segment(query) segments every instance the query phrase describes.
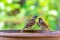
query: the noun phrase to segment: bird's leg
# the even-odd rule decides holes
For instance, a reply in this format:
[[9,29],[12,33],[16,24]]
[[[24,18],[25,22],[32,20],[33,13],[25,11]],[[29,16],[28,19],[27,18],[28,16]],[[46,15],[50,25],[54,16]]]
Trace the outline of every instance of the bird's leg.
[[23,29],[23,30],[20,31],[22,34],[26,28],[27,29],[26,25]]
[[35,23],[37,21],[35,21],[37,17],[38,16],[33,16],[31,20],[27,23],[25,27],[21,32],[23,32],[25,28],[27,28],[32,27]]
[[22,33],[23,33],[25,28],[24,26],[23,30],[19,31]]

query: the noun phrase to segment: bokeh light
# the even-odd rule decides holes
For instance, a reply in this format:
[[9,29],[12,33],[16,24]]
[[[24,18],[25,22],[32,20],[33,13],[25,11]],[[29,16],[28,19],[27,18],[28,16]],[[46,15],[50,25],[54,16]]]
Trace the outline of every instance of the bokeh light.
[[[60,16],[59,14],[60,14],[59,10],[60,12],[60,1],[58,0],[0,0],[0,27],[1,25],[0,30],[10,30],[11,29],[11,25],[14,25],[12,26],[14,30],[18,30],[23,29],[27,22],[28,21],[30,20],[32,16],[37,15],[38,17],[42,17],[47,24],[49,25],[51,30],[56,30],[58,28],[57,25],[58,24],[56,20],[57,16],[59,18],[58,16]],[[39,27],[36,25],[31,28],[34,29],[39,30]],[[14,24],[15,22],[20,23],[15,25]],[[38,20],[39,19],[35,20],[38,21]],[[7,22],[7,23],[4,22],[8,21]]]

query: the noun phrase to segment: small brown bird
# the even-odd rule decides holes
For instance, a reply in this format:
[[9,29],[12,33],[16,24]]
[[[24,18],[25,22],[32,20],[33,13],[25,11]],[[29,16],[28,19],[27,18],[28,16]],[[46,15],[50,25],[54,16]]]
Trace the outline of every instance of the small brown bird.
[[37,24],[37,25],[41,27],[41,31],[44,32],[42,31],[46,31],[47,28],[50,32],[50,30],[48,26],[43,20],[42,18],[39,18],[39,20]]
[[21,32],[23,32],[25,28],[28,28],[33,26],[36,22],[35,19],[36,21],[37,16],[33,16],[32,18],[26,25]]

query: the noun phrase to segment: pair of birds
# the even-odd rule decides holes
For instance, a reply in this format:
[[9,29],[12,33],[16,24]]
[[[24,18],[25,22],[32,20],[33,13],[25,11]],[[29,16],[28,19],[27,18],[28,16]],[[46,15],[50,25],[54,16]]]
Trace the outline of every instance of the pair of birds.
[[[37,23],[38,26],[41,27],[41,31],[45,31],[46,29],[50,30],[48,26],[43,20],[42,18],[37,19],[39,20]],[[31,27],[36,23],[35,19],[36,21],[37,16],[33,16],[32,18],[26,25],[21,32],[23,32],[25,28]]]

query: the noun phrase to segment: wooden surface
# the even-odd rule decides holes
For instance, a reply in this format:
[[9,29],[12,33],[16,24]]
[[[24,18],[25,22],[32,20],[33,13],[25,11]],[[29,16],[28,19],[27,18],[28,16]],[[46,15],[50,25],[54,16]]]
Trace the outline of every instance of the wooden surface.
[[[55,32],[44,32],[44,33],[19,33],[18,31],[17,33],[12,33],[10,30],[11,33],[5,32],[2,31],[0,32],[0,40],[60,40],[60,31],[55,31]],[[15,32],[16,32],[16,31]]]
[[7,37],[60,37],[60,33],[58,32],[53,32],[41,33],[10,33],[0,32],[0,36]]

